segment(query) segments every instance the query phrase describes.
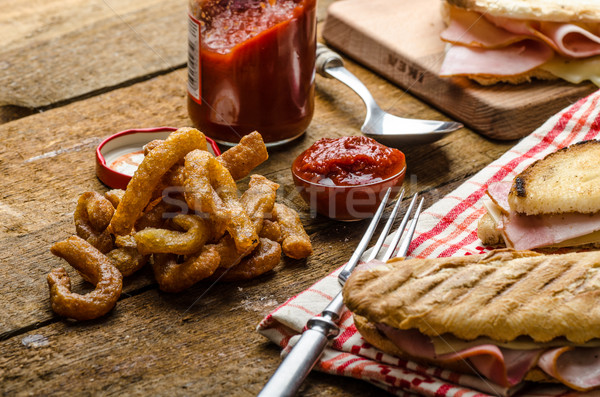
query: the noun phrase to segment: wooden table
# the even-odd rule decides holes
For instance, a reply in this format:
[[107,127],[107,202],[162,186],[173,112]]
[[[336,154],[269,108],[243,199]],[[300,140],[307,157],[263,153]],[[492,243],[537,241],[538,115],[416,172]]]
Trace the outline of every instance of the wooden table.
[[[212,395],[256,395],[280,362],[279,349],[254,330],[259,321],[274,308],[341,265],[353,250],[367,222],[339,223],[322,217],[310,218],[308,208],[293,189],[289,161],[321,137],[357,135],[365,113],[361,100],[342,84],[317,76],[316,115],[304,137],[286,146],[270,150],[270,159],[256,171],[282,184],[278,198],[299,210],[314,245],[314,253],[307,261],[284,258],[275,271],[249,282],[211,284],[203,281],[181,294],[160,293],[148,268],[125,280],[122,297],[113,311],[99,320],[79,323],[64,320],[54,315],[50,308],[45,275],[62,262],[48,251],[51,244],[74,233],[72,215],[78,195],[85,190],[107,191],[94,174],[94,149],[102,139],[117,131],[138,127],[190,125],[186,108],[186,2],[177,0],[124,1],[36,0],[28,2],[0,0],[0,32],[3,42],[0,53],[0,294],[3,303],[0,318],[0,394],[5,395],[75,394]],[[404,149],[409,166],[405,186],[411,195],[418,191],[432,204],[516,143],[489,140],[465,128],[434,144]],[[346,64],[371,90],[382,106],[401,116],[447,120],[444,115],[351,61]],[[301,396],[380,395],[382,391],[366,382],[312,372],[300,391]],[[319,1],[319,27],[330,1]],[[76,291],[90,290],[80,278],[73,278]]]

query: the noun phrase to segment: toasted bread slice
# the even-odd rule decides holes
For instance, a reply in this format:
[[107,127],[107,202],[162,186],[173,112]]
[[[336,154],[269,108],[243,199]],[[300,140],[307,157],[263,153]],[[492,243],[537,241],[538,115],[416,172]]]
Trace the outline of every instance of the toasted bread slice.
[[593,140],[581,142],[559,150],[532,164],[515,178],[508,199],[509,204],[512,210],[529,215],[575,212],[586,213],[595,213],[600,211],[600,141]]
[[563,0],[446,0],[451,4],[460,7],[479,12],[501,17],[519,19],[531,19],[541,21],[566,22],[596,22],[600,21],[600,5],[597,1],[583,0],[571,0],[567,1]]
[[506,76],[484,75],[470,75],[464,76],[475,81],[481,85],[487,86],[499,83],[518,84],[527,83],[536,80],[544,80],[548,81],[553,80],[557,80],[560,78],[538,67],[537,68],[527,72],[515,75]]
[[424,334],[432,336],[450,333],[461,339],[471,340],[481,336],[486,336],[500,342],[512,341],[519,336],[528,336],[536,342],[545,342],[562,337],[579,344],[600,336],[600,266],[600,251],[559,255],[544,255],[532,252],[503,249],[486,254],[457,257],[399,261],[355,272],[349,279],[343,289],[344,302],[350,310],[374,323],[380,322],[399,329],[417,329]]

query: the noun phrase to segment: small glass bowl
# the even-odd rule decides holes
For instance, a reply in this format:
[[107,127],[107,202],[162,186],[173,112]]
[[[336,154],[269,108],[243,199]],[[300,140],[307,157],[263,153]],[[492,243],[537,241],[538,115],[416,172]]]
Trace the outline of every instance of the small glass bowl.
[[391,198],[400,192],[406,171],[406,165],[402,170],[387,179],[369,184],[345,186],[326,185],[309,181],[297,175],[292,167],[293,180],[302,198],[309,204],[312,214],[315,212],[333,219],[344,221],[353,221],[371,217],[376,211],[388,188],[392,187]]

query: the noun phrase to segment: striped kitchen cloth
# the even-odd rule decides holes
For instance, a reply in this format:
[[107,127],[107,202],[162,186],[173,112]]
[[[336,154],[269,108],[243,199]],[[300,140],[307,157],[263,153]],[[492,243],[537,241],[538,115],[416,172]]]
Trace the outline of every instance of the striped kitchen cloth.
[[[511,180],[531,163],[558,149],[580,141],[596,138],[600,132],[600,90],[576,102],[551,118],[510,150],[425,211],[421,215],[415,236],[410,247],[409,256],[422,258],[456,256],[488,252],[491,248],[483,247],[476,233],[478,219],[486,212],[481,200],[489,183]],[[355,328],[351,313],[345,310],[340,321],[340,334],[329,345],[315,368],[326,373],[348,376],[368,381],[396,395],[405,396],[417,394],[438,397],[467,397],[505,394],[507,391],[478,377],[422,365],[385,354],[366,343]],[[262,320],[257,330],[282,348],[284,354],[291,348],[303,330],[309,318],[320,313],[341,288],[337,280],[338,269],[306,290],[291,298]],[[520,393],[521,396],[566,395],[563,389],[551,387],[548,391],[538,389]]]

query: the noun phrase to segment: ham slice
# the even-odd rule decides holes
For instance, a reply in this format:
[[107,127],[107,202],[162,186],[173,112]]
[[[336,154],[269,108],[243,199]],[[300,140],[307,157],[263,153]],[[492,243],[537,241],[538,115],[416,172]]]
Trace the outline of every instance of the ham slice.
[[564,241],[591,233],[600,229],[600,213],[594,214],[569,213],[563,214],[530,216],[517,213],[513,211],[508,216],[504,215],[503,230],[506,236],[511,242],[514,248],[518,250],[523,250],[553,245]]
[[447,52],[439,73],[443,78],[455,75],[473,75],[478,74],[498,76],[512,76],[530,71],[542,65],[553,57],[553,50],[545,44],[535,40],[525,40],[518,43],[496,49],[473,48],[454,44]]
[[438,357],[441,362],[457,361],[468,359],[480,374],[500,385],[510,387],[514,386],[520,383],[529,370],[535,365],[542,350],[514,350],[502,348],[491,344],[484,344],[457,352]]
[[[522,37],[537,38],[543,41],[563,56],[574,58],[586,58],[600,54],[600,36],[592,32],[574,24],[568,23],[544,22],[538,22],[522,20],[514,20],[486,15],[487,24],[491,24],[500,30],[507,32],[515,37]],[[480,29],[475,29],[470,35],[477,35]],[[490,29],[484,26],[481,30]]]
[[587,391],[600,385],[600,348],[563,347],[550,350],[544,353],[539,359],[538,366],[545,372],[562,383],[574,389],[581,391]]
[[468,46],[486,48],[498,48],[506,46],[525,39],[531,34],[528,30],[525,34],[516,34],[499,27],[482,17],[480,14],[453,6],[450,10],[450,21],[448,26],[441,34],[441,39],[447,42]]
[[454,75],[471,75],[510,76],[527,72],[541,65],[553,57],[555,52],[567,58],[588,58],[600,54],[600,35],[592,31],[594,27],[600,32],[596,25],[591,25],[590,30],[578,25],[567,23],[544,22],[496,17],[487,14],[483,15],[473,11],[451,6],[449,26],[440,34],[441,39],[453,44],[444,61],[440,75],[446,77]]
[[586,58],[600,54],[600,36],[594,34],[576,25],[572,24],[544,23],[542,26],[541,32],[547,36],[551,40],[555,43],[558,52],[562,55],[574,58]]
[[508,197],[510,190],[512,187],[512,182],[508,181],[504,181],[500,182],[494,182],[489,184],[486,192],[495,204],[506,214],[510,213],[510,206],[508,201]]
[[594,214],[570,213],[531,216],[517,213],[511,210],[507,200],[513,182],[504,181],[490,184],[486,192],[491,199],[503,212],[502,219],[498,226],[502,228],[503,234],[514,249],[523,250],[555,245],[567,240],[587,235],[596,231],[600,230],[600,213]]
[[430,337],[414,329],[406,330],[401,330],[379,322],[376,327],[391,340],[400,349],[413,357],[426,359],[431,362],[436,362],[442,367],[447,363],[468,360],[470,367],[474,367],[479,373],[498,385],[510,387],[520,384],[527,373],[537,365],[547,374],[558,381],[576,390],[587,391],[600,386],[600,347],[566,347],[525,350],[508,349],[487,343],[467,348],[456,352],[436,356],[434,345]]
[[469,367],[473,367],[481,374],[498,385],[509,387],[516,385],[521,382],[526,374],[536,363],[541,350],[526,350],[520,351],[502,348],[491,344],[484,344],[464,349],[457,352],[440,355],[436,354],[431,338],[414,329],[408,330],[402,330],[380,323],[376,327],[383,333],[399,348],[411,356],[437,362],[442,366],[446,363],[469,360]]

